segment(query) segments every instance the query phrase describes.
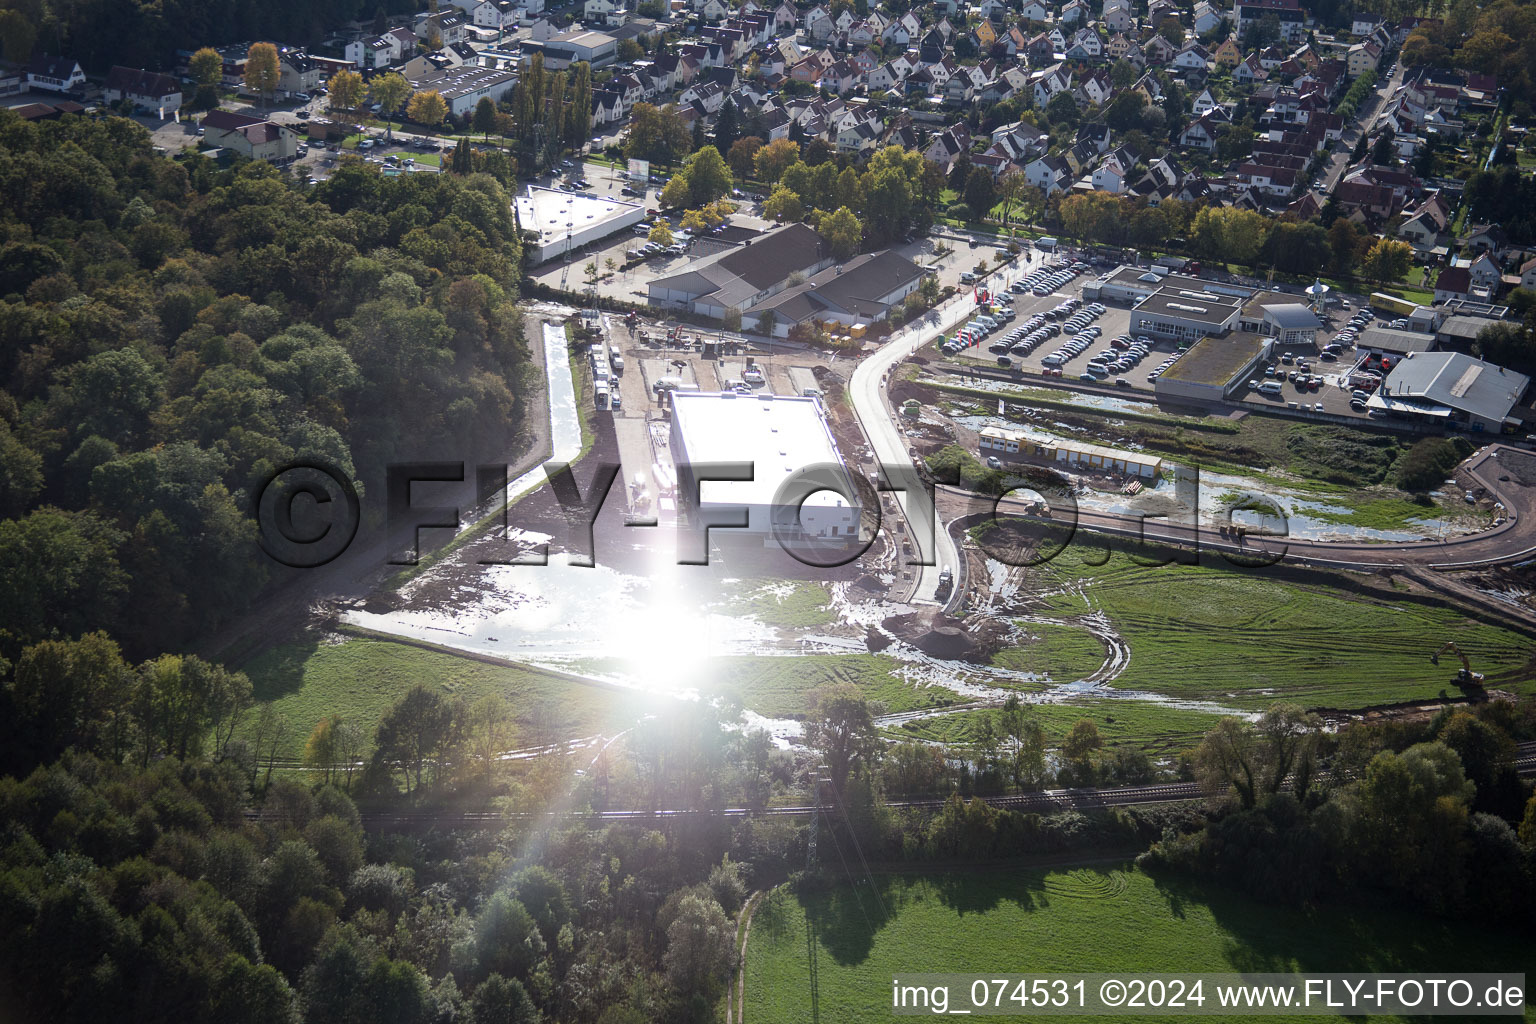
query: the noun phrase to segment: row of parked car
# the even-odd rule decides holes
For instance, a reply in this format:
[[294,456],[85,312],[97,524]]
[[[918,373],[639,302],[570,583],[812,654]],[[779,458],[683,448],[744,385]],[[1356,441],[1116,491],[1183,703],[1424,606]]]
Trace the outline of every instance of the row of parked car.
[[965,348],[977,345],[988,335],[998,330],[1016,315],[1012,307],[998,307],[990,313],[979,314],[957,331],[954,337],[945,339],[940,344],[940,350],[947,355],[952,355]]
[[[1049,295],[1071,282],[1079,272],[1073,265],[1059,261],[1048,268],[1043,267],[1034,271],[1011,286],[1010,290],[1016,293],[1029,293],[1037,297]],[[1085,272],[1088,265],[1082,265]]]
[[999,365],[1011,368],[1012,362],[1010,355],[1022,356],[1027,354],[1043,341],[1060,334],[1061,326],[1048,322],[1044,314],[1035,314],[1028,320],[1011,331],[1008,335],[989,346],[989,350],[998,356]]

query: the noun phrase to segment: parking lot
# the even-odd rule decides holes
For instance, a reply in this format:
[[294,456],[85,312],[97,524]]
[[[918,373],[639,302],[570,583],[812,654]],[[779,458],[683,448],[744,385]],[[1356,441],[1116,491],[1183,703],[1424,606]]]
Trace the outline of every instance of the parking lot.
[[[998,297],[1013,313],[993,316],[1000,324],[982,335],[979,342],[949,354],[930,348],[932,355],[960,366],[971,365],[998,371],[1004,358],[1013,372],[1063,386],[1082,385],[1114,386],[1154,402],[1156,377],[1178,353],[1177,343],[1132,332],[1130,307],[1110,302],[1084,305],[1081,287],[1092,278],[1092,271],[1078,273],[1044,293],[1005,291]],[[1242,406],[1269,411],[1303,412],[1365,421],[1372,419],[1355,391],[1371,392],[1383,376],[1379,362],[1371,362],[1354,348],[1351,320],[1356,329],[1379,322],[1374,318],[1363,319],[1356,306],[1331,314],[1318,336],[1316,352],[1282,355],[1254,370],[1250,384],[1231,397]],[[1089,372],[1088,365],[1101,355],[1111,364],[1139,341],[1147,352],[1132,365]],[[1046,264],[1048,271],[1067,261],[1055,258]],[[1278,390],[1260,390],[1266,381],[1276,382]],[[1059,276],[1045,279],[1046,285],[1062,281]],[[1337,352],[1324,352],[1326,346],[1337,346]]]

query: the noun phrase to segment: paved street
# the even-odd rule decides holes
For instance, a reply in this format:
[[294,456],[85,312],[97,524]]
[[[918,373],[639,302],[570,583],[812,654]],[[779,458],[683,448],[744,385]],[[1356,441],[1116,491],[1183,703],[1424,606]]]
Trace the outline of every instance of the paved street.
[[[913,468],[913,456],[886,397],[886,381],[891,370],[917,350],[965,320],[976,309],[973,295],[967,291],[960,293],[919,322],[896,333],[882,348],[862,361],[850,380],[849,394],[860,423],[880,464]],[[914,567],[916,580],[913,602],[935,604],[940,573],[946,569],[956,573],[960,565],[959,554],[942,522],[935,529],[936,550],[927,559],[935,564]],[[1029,248],[1014,261],[990,275],[989,283],[1000,291],[1044,262],[1045,255]],[[895,494],[906,524],[916,524],[908,494],[899,491]],[[928,539],[913,537],[919,551]]]

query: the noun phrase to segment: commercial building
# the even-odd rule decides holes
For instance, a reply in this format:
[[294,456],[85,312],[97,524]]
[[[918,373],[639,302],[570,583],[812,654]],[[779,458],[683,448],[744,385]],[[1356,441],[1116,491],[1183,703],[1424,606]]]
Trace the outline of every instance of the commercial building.
[[1043,437],[1002,427],[988,426],[979,431],[978,447],[982,454],[999,457],[1020,456],[1055,462],[1081,470],[1123,474],[1144,479],[1156,479],[1161,473],[1163,460],[1155,454],[1125,451],[1087,443]]
[[438,69],[434,67],[406,77],[416,92],[436,91],[444,100],[453,116],[461,117],[471,113],[481,98],[489,97],[496,103],[513,91],[519,78],[516,72],[465,64]]
[[1522,401],[1530,384],[1529,377],[1459,352],[1413,353],[1396,364],[1377,393],[1369,398],[1367,406],[1394,416],[1443,425],[1446,429],[1497,432],[1518,427],[1519,419],[1510,415],[1512,409]]
[[[672,418],[669,443],[678,482],[679,513],[692,517],[701,512],[747,509],[747,527],[731,533],[746,533],[766,543],[777,537],[812,538],[830,544],[850,543],[859,537],[860,513],[856,483],[847,470],[818,398],[766,394],[707,393],[678,390],[671,393]],[[750,480],[700,480],[699,466],[750,462],[753,476]],[[834,487],[815,491],[802,504],[792,479],[813,468]]]
[[845,263],[824,269],[800,284],[791,286],[748,309],[743,316],[743,327],[762,331],[765,323],[772,323],[772,335],[785,338],[792,327],[808,319],[854,327],[884,318],[894,306],[916,291],[927,272],[909,259],[892,250],[860,255]]
[[1158,398],[1206,403],[1226,400],[1244,388],[1259,364],[1270,356],[1275,341],[1251,332],[1235,332],[1223,337],[1205,337],[1180,355],[1171,366],[1160,374],[1154,386]]
[[1370,327],[1363,330],[1359,336],[1356,347],[1359,351],[1397,357],[1401,357],[1411,353],[1428,352],[1436,347],[1436,337],[1432,334],[1410,330]]
[[1123,264],[1098,280],[1085,283],[1083,293],[1087,299],[1131,305],[1165,288],[1187,291],[1205,292],[1245,300],[1254,296],[1254,289],[1244,286],[1215,281],[1155,268],[1151,271]]
[[520,227],[529,237],[526,246],[533,264],[539,264],[630,227],[644,219],[645,212],[642,204],[618,199],[530,186],[525,194],[516,198],[514,207]]
[[546,70],[563,70],[578,62],[587,61],[594,70],[608,65],[617,60],[617,41],[615,37],[602,32],[584,30],[566,32],[545,40],[525,39],[519,45],[520,52],[526,57],[531,57],[534,52],[543,52]]
[[1130,326],[1134,334],[1147,334],[1179,341],[1191,342],[1208,335],[1228,333],[1236,327],[1242,308],[1241,300],[1211,292],[1165,287],[1138,302],[1131,311]]
[[686,310],[718,320],[733,308],[744,313],[791,286],[792,280],[811,277],[834,264],[833,256],[821,237],[806,224],[794,223],[756,237],[732,249],[693,261],[676,273],[649,283],[648,296],[651,306]]

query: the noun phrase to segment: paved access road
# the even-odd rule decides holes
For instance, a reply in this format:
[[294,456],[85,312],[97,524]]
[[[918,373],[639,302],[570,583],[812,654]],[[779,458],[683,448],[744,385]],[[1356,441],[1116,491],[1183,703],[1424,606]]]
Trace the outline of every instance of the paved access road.
[[[895,413],[887,399],[888,376],[900,363],[926,344],[963,322],[975,312],[974,294],[964,290],[922,319],[895,333],[882,347],[861,362],[849,382],[849,394],[857,417],[879,464],[897,466],[913,466],[913,457]],[[952,538],[941,522],[936,530],[936,546],[931,565],[913,566],[917,579],[912,602],[934,604],[940,573],[946,568],[958,574],[960,566],[959,552]],[[1023,251],[1015,260],[985,278],[995,292],[1005,292],[1007,287],[1045,262],[1047,257],[1031,248]],[[912,523],[907,494],[897,491],[896,497],[906,523]]]

